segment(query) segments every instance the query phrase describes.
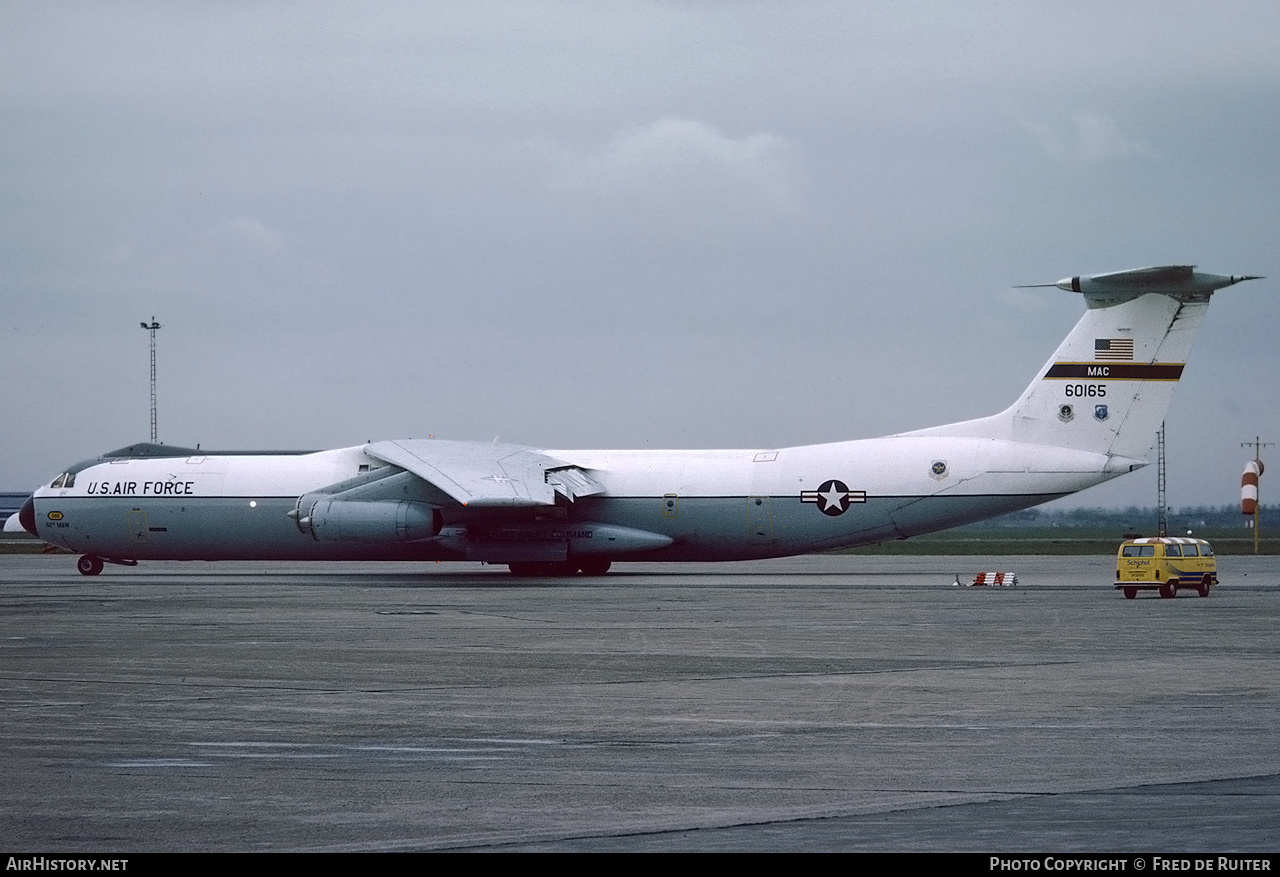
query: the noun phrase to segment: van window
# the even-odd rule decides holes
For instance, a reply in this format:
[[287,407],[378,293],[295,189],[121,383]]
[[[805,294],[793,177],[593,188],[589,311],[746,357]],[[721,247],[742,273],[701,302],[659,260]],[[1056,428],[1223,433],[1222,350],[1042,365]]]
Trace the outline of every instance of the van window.
[[1165,547],[1165,557],[1183,557],[1182,546],[1175,544],[1167,544]]
[[1197,546],[1193,544],[1188,544],[1183,546],[1182,545],[1183,553],[1182,551],[1184,557],[1194,557],[1198,556]]
[[1122,550],[1122,557],[1154,557],[1154,545],[1125,545]]
[[1200,556],[1207,557],[1213,557],[1214,555],[1210,545],[1208,543],[1200,544]]

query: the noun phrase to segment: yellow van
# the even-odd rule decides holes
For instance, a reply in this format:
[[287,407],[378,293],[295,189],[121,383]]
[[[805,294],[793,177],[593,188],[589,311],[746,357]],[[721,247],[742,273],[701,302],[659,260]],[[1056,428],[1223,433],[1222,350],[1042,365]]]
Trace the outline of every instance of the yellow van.
[[1118,553],[1115,588],[1122,591],[1127,599],[1135,599],[1138,590],[1158,590],[1162,598],[1173,598],[1180,589],[1196,589],[1201,597],[1208,597],[1211,586],[1218,584],[1216,559],[1208,542],[1199,539],[1176,537],[1151,537],[1122,542]]

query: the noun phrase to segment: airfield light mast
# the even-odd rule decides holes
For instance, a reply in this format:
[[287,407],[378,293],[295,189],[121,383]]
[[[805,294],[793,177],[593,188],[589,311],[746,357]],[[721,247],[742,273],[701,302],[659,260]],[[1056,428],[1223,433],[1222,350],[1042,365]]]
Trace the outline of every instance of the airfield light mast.
[[[1261,480],[1255,477],[1255,500],[1253,518],[1254,555],[1259,554],[1260,515],[1261,507],[1259,488]],[[1273,446],[1274,442],[1261,442],[1260,436],[1256,436],[1254,441],[1241,443],[1241,447],[1252,447],[1254,451],[1254,461],[1258,463],[1259,473],[1261,469],[1260,451],[1262,447]]]
[[1157,535],[1163,537],[1167,535],[1166,479],[1165,432],[1165,424],[1163,420],[1157,435],[1158,453],[1158,465],[1157,472],[1158,486],[1157,515]]
[[157,375],[156,364],[156,331],[162,327],[152,315],[150,323],[142,322],[141,327],[150,332],[150,438],[153,443],[157,441],[157,403],[156,380]]

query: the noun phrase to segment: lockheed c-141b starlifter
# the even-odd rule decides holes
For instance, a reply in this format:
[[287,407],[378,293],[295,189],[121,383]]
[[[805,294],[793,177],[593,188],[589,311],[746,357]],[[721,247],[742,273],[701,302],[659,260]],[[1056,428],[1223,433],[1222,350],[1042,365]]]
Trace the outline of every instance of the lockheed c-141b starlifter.
[[561,450],[482,442],[395,440],[316,452],[217,452],[152,444],[133,445],[75,465],[35,492],[19,512],[23,527],[46,542],[80,553],[79,571],[94,576],[106,562],[131,564],[147,560],[451,560],[507,564],[515,575],[604,574],[615,561],[725,561],[795,555],[911,537],[1047,502],[1144,467],[1213,291],[1253,277],[1206,274],[1187,266],[1164,266],[1069,278],[1050,285],[1082,294],[1087,312],[1013,405],[993,416],[879,438],[794,447],[727,450]]

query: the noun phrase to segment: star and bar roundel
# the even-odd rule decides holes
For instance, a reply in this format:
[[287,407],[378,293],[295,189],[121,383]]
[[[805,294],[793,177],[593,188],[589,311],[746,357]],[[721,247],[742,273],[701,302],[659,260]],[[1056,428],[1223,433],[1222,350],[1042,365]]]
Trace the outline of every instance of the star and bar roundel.
[[801,502],[817,504],[820,511],[829,516],[837,516],[843,514],[852,503],[866,503],[866,491],[852,491],[840,480],[832,479],[823,482],[817,490],[801,491]]

